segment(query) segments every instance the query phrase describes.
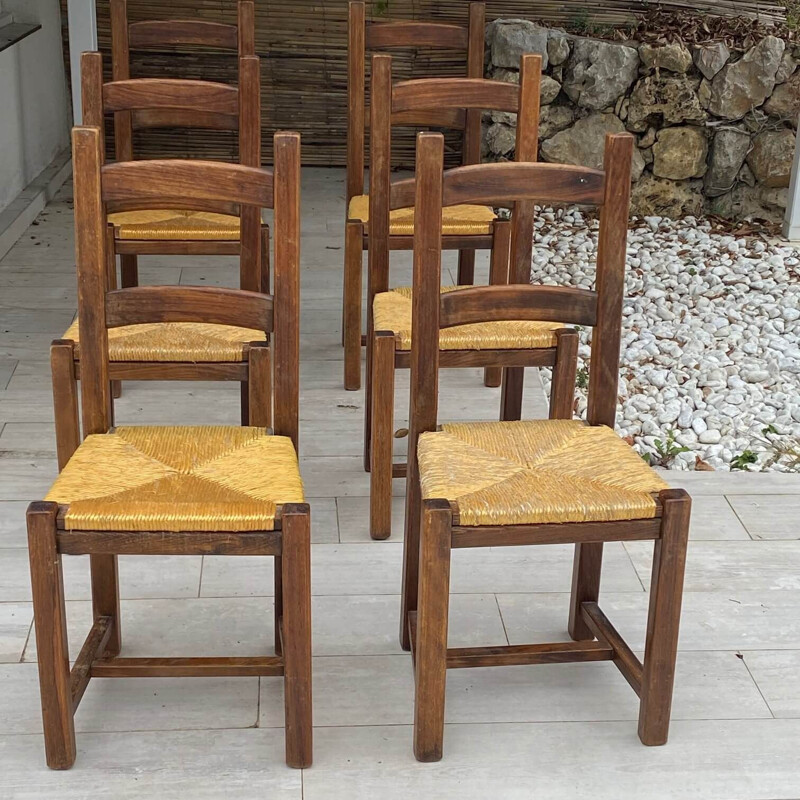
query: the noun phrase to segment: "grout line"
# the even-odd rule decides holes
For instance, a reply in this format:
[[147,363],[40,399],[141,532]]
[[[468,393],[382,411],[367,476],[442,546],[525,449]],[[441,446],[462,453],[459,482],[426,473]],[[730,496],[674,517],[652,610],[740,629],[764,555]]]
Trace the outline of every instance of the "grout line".
[[500,618],[503,629],[504,635],[506,639],[506,643],[510,646],[510,640],[507,631],[505,623],[497,594],[494,594],[496,604]]
[[646,593],[647,589],[634,563],[631,555],[626,546],[626,541],[621,542],[624,552],[625,552],[637,578],[637,579],[642,587],[642,591]]
[[200,571],[198,584],[197,597],[199,599],[201,598],[202,584],[203,577],[205,556],[203,555],[201,558]]
[[[34,620],[32,619],[25,641],[18,663],[24,663],[25,658],[26,654],[34,628]],[[37,664],[38,662],[38,653],[37,655]]]
[[766,707],[773,719],[776,719],[775,715],[761,688],[752,673],[744,655],[739,651],[737,651],[737,656],[740,656],[740,659],[743,664],[761,697],[764,702]]
[[740,523],[745,530],[748,536],[751,541],[761,541],[763,540],[755,539],[747,526],[741,518],[735,508],[731,503],[728,495],[723,495],[723,497],[739,523]]

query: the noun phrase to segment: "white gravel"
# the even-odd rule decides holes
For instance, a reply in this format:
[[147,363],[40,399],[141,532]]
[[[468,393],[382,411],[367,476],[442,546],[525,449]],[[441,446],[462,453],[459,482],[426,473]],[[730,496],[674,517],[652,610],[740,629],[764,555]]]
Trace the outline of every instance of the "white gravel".
[[[698,458],[715,469],[728,469],[744,451],[754,452],[757,461],[746,468],[788,470],[791,458],[777,458],[774,445],[800,444],[800,311],[800,250],[786,244],[772,243],[757,235],[740,238],[713,230],[710,222],[689,217],[675,221],[650,216],[633,222],[628,239],[628,266],[624,310],[617,429],[641,453],[659,459],[658,443],[674,437],[674,449],[689,448],[667,460],[669,468],[694,469]],[[593,288],[598,226],[576,210],[543,210],[537,215],[533,260],[533,282]],[[578,369],[584,379],[588,368],[590,330],[582,330]],[[579,388],[576,415],[586,416],[586,390]],[[541,370],[545,389],[549,390],[550,370]]]

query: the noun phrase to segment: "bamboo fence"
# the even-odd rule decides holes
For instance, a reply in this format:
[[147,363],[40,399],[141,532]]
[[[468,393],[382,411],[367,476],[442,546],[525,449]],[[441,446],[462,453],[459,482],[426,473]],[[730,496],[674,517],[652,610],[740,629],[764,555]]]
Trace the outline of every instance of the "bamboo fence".
[[[346,133],[347,0],[256,0],[256,48],[262,60],[262,121],[264,162],[271,161],[273,132],[290,128],[302,133],[304,165],[341,165],[345,164]],[[652,8],[654,4],[633,0],[487,0],[487,19],[520,17],[541,20],[556,25],[569,25],[579,21],[596,26],[616,26],[633,23],[636,14]],[[236,66],[234,57],[184,48],[170,51],[132,53],[132,75],[140,77],[169,75],[235,82]],[[143,157],[200,157],[229,159],[235,155],[235,141],[228,133],[209,131],[148,131],[134,142],[135,152]],[[235,23],[236,0],[128,0],[130,21],[161,18],[196,18]],[[468,0],[376,0],[367,11],[395,18],[415,18],[445,21],[466,21]],[[463,72],[463,54],[422,48],[413,52],[396,51],[394,75],[398,79],[436,75],[454,75]],[[743,15],[767,20],[782,20],[784,9],[775,2],[756,3],[751,0],[701,0],[692,3],[663,1],[658,6],[666,10],[693,10],[728,16]],[[99,46],[105,56],[105,68],[110,69],[108,0],[97,0]],[[393,139],[393,154],[398,164],[413,164],[413,131],[406,131]],[[66,27],[66,0],[61,0]]]

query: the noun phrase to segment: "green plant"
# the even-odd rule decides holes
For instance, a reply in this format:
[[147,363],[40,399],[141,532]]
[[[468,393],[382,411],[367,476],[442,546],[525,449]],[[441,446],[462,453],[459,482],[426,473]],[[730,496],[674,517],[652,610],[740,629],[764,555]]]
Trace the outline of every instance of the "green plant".
[[671,429],[666,432],[665,440],[659,439],[654,440],[655,453],[646,454],[650,457],[646,459],[651,466],[659,466],[666,467],[673,461],[675,457],[681,453],[689,452],[690,448],[678,444],[675,439],[676,433],[675,429]]
[[372,8],[374,16],[383,16],[387,13],[389,5],[389,0],[373,0]]
[[795,472],[800,472],[800,436],[782,436],[774,425],[768,425],[762,429],[762,437],[755,440],[764,447],[768,455],[763,465],[767,468],[778,464],[788,471]]
[[589,381],[588,370],[586,367],[582,367],[577,371],[576,378],[576,384],[579,389],[587,389]]
[[748,449],[746,449],[733,457],[730,463],[731,470],[744,470],[748,465],[757,463],[758,457],[756,453]]

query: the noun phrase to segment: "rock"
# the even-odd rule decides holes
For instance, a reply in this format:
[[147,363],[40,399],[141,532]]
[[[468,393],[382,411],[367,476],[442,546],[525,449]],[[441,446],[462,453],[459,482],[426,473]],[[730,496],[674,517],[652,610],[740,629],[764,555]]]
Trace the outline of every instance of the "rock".
[[644,135],[639,139],[638,143],[638,147],[643,148],[648,148],[652,147],[656,140],[656,134],[657,132],[655,127],[650,127]]
[[672,42],[661,45],[642,44],[639,49],[639,56],[643,64],[649,68],[663,69],[678,73],[685,73],[692,62],[692,56],[688,49],[680,42]]
[[597,40],[581,38],[575,40],[572,55],[567,65],[563,87],[569,98],[582,107],[597,110],[602,110],[614,104],[617,99],[627,91],[637,77],[639,62],[637,51],[629,46]]
[[740,119],[752,108],[760,106],[772,92],[775,86],[775,78],[786,46],[783,40],[771,35],[766,37],[753,47],[737,62],[724,66],[713,79],[711,100],[709,106],[711,113],[727,119]]
[[698,100],[701,107],[705,110],[707,110],[710,104],[711,98],[711,84],[709,80],[704,77],[701,81],[697,91]]
[[737,176],[738,181],[750,187],[756,186],[756,179],[749,167],[745,162],[740,170]]
[[782,215],[786,208],[788,203],[788,187],[767,187],[763,186],[759,188],[759,200],[764,208]]
[[752,149],[747,157],[747,162],[756,178],[764,187],[788,187],[795,145],[795,134],[790,130],[784,129],[775,131],[764,131],[755,137]]
[[706,79],[711,80],[722,68],[727,62],[730,56],[730,51],[723,41],[711,44],[702,46],[695,48],[693,56],[694,63]]
[[550,104],[558,95],[561,89],[561,85],[554,79],[546,75],[541,75],[540,94],[540,103],[542,106]]
[[633,213],[640,215],[662,215],[673,219],[677,219],[687,215],[701,215],[703,206],[703,199],[700,182],[686,181],[679,182],[657,177],[647,171],[633,187],[631,200]]
[[486,134],[486,142],[490,152],[496,155],[506,155],[514,150],[516,141],[516,137],[515,128],[509,126],[499,122],[495,122],[489,128]]
[[[625,131],[623,123],[613,114],[594,113],[587,117],[580,119],[573,125],[542,142],[541,151],[543,160],[552,162],[573,164],[601,169],[603,162],[604,141],[606,133],[620,133]],[[632,178],[636,182],[644,169],[644,161],[639,151],[635,150],[633,156]]]
[[797,62],[790,52],[785,51],[782,57],[781,62],[775,77],[776,83],[780,84],[786,81],[793,74],[797,67]]
[[539,136],[541,140],[548,139],[557,133],[569,127],[573,122],[575,118],[575,112],[573,107],[564,105],[551,105],[541,107],[539,129]]
[[502,68],[494,69],[491,75],[492,79],[510,83],[519,84],[520,80],[520,74],[518,69],[514,70],[510,70]]
[[547,43],[548,60],[551,65],[556,66],[563,64],[568,58],[570,53],[569,40],[565,35],[559,35],[556,31],[551,31]]
[[644,131],[651,125],[660,126],[685,122],[705,122],[707,116],[701,105],[697,94],[691,82],[685,75],[677,76],[654,76],[646,76],[638,82],[630,96],[627,121],[628,129],[639,132]]
[[708,206],[709,212],[725,218],[734,219],[750,219],[754,218],[777,222],[782,219],[783,211],[773,205],[767,205],[766,201],[774,199],[764,195],[768,192],[786,192],[786,189],[770,189],[739,183],[731,191],[723,195],[710,199]]
[[707,167],[706,160],[708,145],[706,135],[702,129],[686,126],[668,128],[661,130],[653,147],[653,174],[659,177],[681,180],[704,175]]
[[513,112],[499,111],[492,111],[488,113],[488,117],[492,122],[501,123],[509,126],[516,127],[517,119],[517,114]]
[[774,91],[763,107],[769,115],[776,116],[789,121],[793,127],[797,128],[800,111],[800,72],[796,72],[783,83],[775,87]]
[[699,441],[704,444],[718,444],[722,438],[721,432],[717,430],[709,429],[699,435]]
[[731,189],[743,165],[750,146],[750,136],[747,132],[730,128],[723,128],[716,133],[712,142],[709,163],[709,169],[705,176],[705,194],[710,197],[715,197],[723,194]]
[[548,65],[548,29],[536,25],[531,21],[520,19],[506,19],[493,21],[487,28],[487,37],[490,41],[491,53],[491,61],[495,66],[519,68],[521,55],[528,53],[539,53],[542,57],[542,69],[546,69]]

